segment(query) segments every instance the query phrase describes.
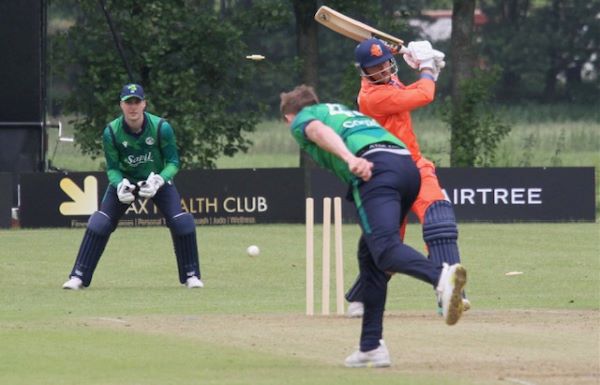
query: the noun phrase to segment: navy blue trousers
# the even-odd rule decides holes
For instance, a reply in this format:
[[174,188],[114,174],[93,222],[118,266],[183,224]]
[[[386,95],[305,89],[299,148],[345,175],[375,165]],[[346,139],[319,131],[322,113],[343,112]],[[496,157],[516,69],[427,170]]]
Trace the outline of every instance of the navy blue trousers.
[[[76,276],[82,279],[84,286],[89,286],[96,268],[111,234],[117,227],[120,220],[130,206],[119,202],[115,187],[109,185],[101,202],[100,209],[91,216],[74,265],[71,272],[70,276]],[[179,272],[179,279],[182,284],[189,276],[194,275],[200,277],[199,260],[196,242],[195,226],[193,222],[193,218],[182,209],[180,194],[172,183],[166,183],[151,199],[163,215],[172,234]],[[148,201],[140,200],[138,204],[147,204]]]
[[385,306],[389,273],[403,273],[436,286],[441,272],[441,267],[435,264],[418,251],[403,243],[399,233],[401,223],[409,211],[420,189],[420,173],[409,155],[400,155],[388,152],[374,152],[363,157],[374,163],[373,176],[368,182],[357,181],[352,188],[352,193],[362,231],[358,251],[358,259],[361,282],[364,286],[364,311],[360,343],[360,351],[367,351],[377,348],[383,332],[383,317]]

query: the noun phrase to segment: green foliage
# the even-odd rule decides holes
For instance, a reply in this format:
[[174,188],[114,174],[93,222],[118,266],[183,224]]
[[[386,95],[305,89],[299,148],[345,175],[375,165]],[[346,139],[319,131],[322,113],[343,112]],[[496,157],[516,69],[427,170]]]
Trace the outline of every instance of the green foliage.
[[498,77],[498,70],[487,72],[476,70],[472,78],[464,81],[460,86],[460,101],[455,100],[446,103],[446,108],[443,114],[443,119],[452,128],[451,149],[451,166],[456,167],[476,166],[485,167],[493,165],[495,160],[495,151],[499,143],[510,131],[511,127],[503,122],[495,113],[489,103],[492,93],[492,88]]
[[[140,2],[140,0],[106,1],[120,36],[135,79],[145,85],[149,98],[149,111],[167,117],[175,128],[183,160],[188,167],[215,167],[215,159],[246,152],[258,116],[270,118],[278,117],[279,93],[299,83],[302,65],[296,51],[296,27],[291,1],[265,0],[242,1],[174,0]],[[594,120],[599,121],[598,94],[600,79],[578,79],[576,70],[581,67],[582,61],[598,50],[599,23],[594,18],[600,9],[600,1],[567,0],[528,2],[512,0],[506,2],[494,1],[481,3],[488,21],[478,32],[479,58],[484,67],[500,65],[501,74],[489,90],[491,99],[510,102],[527,116],[540,108],[530,108],[530,102],[545,98],[574,102],[564,110],[549,107],[543,115],[548,120],[576,118],[594,111]],[[76,143],[93,158],[100,155],[100,129],[118,114],[117,94],[120,87],[128,78],[97,0],[53,0],[48,3],[57,16],[71,18],[76,24],[58,35],[51,34],[51,83],[61,85],[50,91],[50,100],[62,93],[65,97],[62,113],[75,113]],[[359,76],[353,65],[355,42],[323,27],[319,27],[319,94],[322,100],[341,102],[354,107],[359,86]],[[408,41],[419,39],[418,31],[409,25],[409,19],[422,18],[421,9],[450,8],[452,1],[393,1],[331,0],[320,2]],[[473,96],[451,123],[468,127],[451,142],[464,145],[465,164],[482,165],[494,163],[494,148],[506,127]],[[437,85],[438,98],[448,94],[452,62],[448,63]],[[412,82],[413,74],[400,60],[400,79],[407,84]],[[243,56],[253,53],[264,54],[268,59],[259,63],[245,60]],[[434,42],[434,46],[452,57],[447,42]],[[470,108],[477,119],[461,121]],[[600,60],[594,60],[591,65],[597,74]],[[65,83],[59,82],[56,76],[60,71]],[[468,91],[477,94],[480,90],[467,87]],[[445,159],[448,154],[439,154],[438,158]],[[471,143],[473,132],[478,139]]]
[[[490,1],[482,4],[483,11],[488,17],[488,22],[482,27],[480,45],[483,62],[502,67],[502,74],[498,89],[498,96],[505,101],[529,100],[568,101],[584,104],[597,104],[600,85],[600,60],[594,58],[600,48],[598,38],[600,34],[600,24],[597,19],[600,9],[600,1],[576,0],[561,0],[538,2],[512,0],[510,1]],[[590,66],[586,71],[583,65]]]
[[555,167],[559,167],[563,165],[561,158],[561,153],[564,152],[565,146],[565,133],[564,128],[561,132],[557,142],[556,148],[554,153],[550,161],[552,166]]
[[522,152],[522,159],[519,163],[519,166],[524,167],[532,167],[533,152],[535,148],[537,143],[537,139],[536,135],[532,133],[524,138]]
[[[252,132],[262,107],[253,97],[251,88],[247,86],[255,75],[257,67],[242,59],[247,47],[241,41],[241,31],[229,22],[219,19],[211,1],[151,0],[141,3],[135,0],[107,1],[107,7],[124,48],[124,55],[132,71],[132,80],[144,85],[148,99],[148,111],[167,118],[174,127],[183,165],[189,167],[214,167],[216,158],[222,155],[231,156],[240,151],[245,152],[251,143],[242,136],[243,132]],[[74,123],[76,140],[83,152],[95,157],[101,154],[101,129],[119,113],[118,94],[122,85],[130,81],[128,74],[115,46],[109,27],[102,11],[95,0],[78,1],[78,17],[74,25],[53,38],[51,64],[55,74],[70,75],[73,91],[65,100],[65,112],[77,114]]]
[[262,113],[271,118],[279,117],[279,96],[282,91],[290,89],[298,83],[301,70],[301,63],[297,55],[295,39],[295,21],[290,1],[264,0],[257,0],[249,2],[239,2],[228,9],[226,19],[243,32],[239,37],[247,48],[247,52],[260,54],[266,57],[265,61],[251,63],[257,71],[247,85],[252,92],[254,98],[265,104],[266,108]]

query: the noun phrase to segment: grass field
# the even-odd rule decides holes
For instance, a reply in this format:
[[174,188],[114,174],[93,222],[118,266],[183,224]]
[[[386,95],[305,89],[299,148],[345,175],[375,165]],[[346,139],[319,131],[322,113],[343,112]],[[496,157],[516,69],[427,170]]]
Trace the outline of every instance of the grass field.
[[[197,227],[205,289],[189,290],[178,285],[170,237],[166,228],[121,228],[113,235],[90,288],[76,293],[60,289],[69,272],[83,233],[83,229],[0,230],[0,384],[15,385],[50,384],[129,385],[198,384],[476,384],[521,385],[598,384],[600,377],[600,224],[561,224],[461,224],[460,245],[469,276],[467,291],[474,306],[455,327],[447,327],[435,313],[431,287],[408,277],[396,276],[390,284],[384,334],[394,362],[389,369],[350,370],[342,367],[343,358],[352,352],[358,341],[360,321],[337,317],[304,317],[304,230],[302,225],[265,225]],[[344,226],[345,282],[348,288],[356,274],[355,249],[358,228],[349,224]],[[410,225],[407,242],[422,250],[419,227]],[[252,258],[244,254],[247,245],[259,244],[262,255]],[[505,276],[507,271],[522,271],[523,275]]]

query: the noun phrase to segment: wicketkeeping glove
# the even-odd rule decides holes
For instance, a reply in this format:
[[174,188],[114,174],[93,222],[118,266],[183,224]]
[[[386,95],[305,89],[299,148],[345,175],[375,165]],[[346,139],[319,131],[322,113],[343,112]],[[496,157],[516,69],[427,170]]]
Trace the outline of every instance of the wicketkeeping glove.
[[146,181],[138,182],[139,190],[138,195],[144,198],[152,198],[156,193],[165,183],[163,178],[159,175],[151,172]]
[[133,191],[135,191],[135,185],[131,184],[128,179],[125,178],[124,177],[117,187],[117,195],[120,202],[124,204],[131,204],[135,199],[135,195],[134,197]]

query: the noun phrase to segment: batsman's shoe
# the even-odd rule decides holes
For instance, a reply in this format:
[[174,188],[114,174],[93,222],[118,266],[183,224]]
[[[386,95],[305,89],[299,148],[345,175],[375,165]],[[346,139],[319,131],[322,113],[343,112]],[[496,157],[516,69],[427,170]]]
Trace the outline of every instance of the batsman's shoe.
[[462,291],[466,283],[466,270],[461,264],[455,264],[449,267],[447,263],[444,263],[441,275],[437,286],[438,298],[442,306],[442,314],[447,324],[452,325],[456,324],[462,315],[464,309],[463,304]]
[[[463,307],[463,312],[470,310],[471,306],[470,300],[464,296],[464,292],[463,295],[462,299]],[[437,313],[439,316],[443,316],[443,310],[441,302],[442,301],[438,301],[437,304]]]
[[470,300],[465,297],[462,298],[463,308],[463,312],[470,310],[471,306]]
[[187,279],[185,284],[187,288],[203,288],[204,286],[203,282],[197,277],[195,276],[193,276]]
[[361,302],[350,302],[348,306],[348,308],[346,314],[348,318],[359,318],[363,316],[364,312],[364,304]]
[[81,279],[77,277],[71,277],[69,280],[64,283],[62,287],[63,289],[74,290],[78,290],[83,289],[83,283]]
[[389,353],[387,347],[382,339],[379,346],[375,349],[365,352],[358,350],[356,351],[346,358],[345,362],[345,366],[350,368],[373,367],[389,367],[391,364]]

